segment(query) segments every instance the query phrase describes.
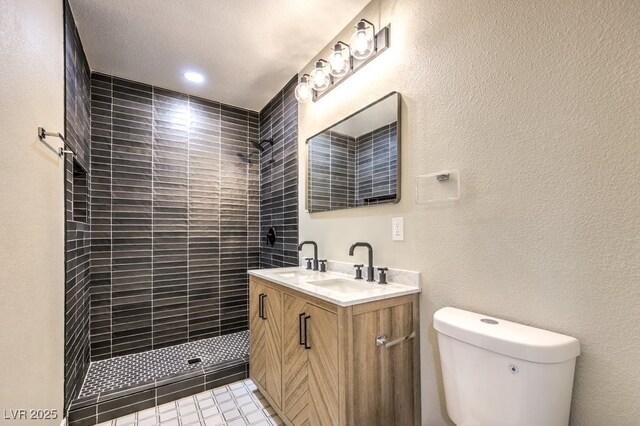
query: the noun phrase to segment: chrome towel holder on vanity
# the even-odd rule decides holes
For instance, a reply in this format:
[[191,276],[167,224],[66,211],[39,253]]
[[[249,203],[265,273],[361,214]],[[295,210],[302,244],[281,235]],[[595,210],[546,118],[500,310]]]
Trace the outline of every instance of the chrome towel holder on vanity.
[[[42,142],[55,152],[56,152],[60,158],[66,154],[71,154],[74,160],[78,157],[76,152],[70,145],[62,134],[58,132],[50,132],[46,131],[43,127],[38,127],[38,136],[41,142]],[[63,147],[58,148],[57,150],[46,141],[46,136],[58,137],[63,143]],[[86,170],[82,164],[78,161],[76,161],[77,165],[82,168],[86,174]]]

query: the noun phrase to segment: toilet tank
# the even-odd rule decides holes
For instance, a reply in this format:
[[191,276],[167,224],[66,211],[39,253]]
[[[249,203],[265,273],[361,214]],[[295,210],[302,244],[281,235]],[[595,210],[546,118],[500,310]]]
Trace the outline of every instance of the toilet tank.
[[569,419],[575,361],[580,352],[579,341],[572,337],[447,306],[434,314],[434,327],[437,331],[447,410],[450,417],[458,426],[567,426]]

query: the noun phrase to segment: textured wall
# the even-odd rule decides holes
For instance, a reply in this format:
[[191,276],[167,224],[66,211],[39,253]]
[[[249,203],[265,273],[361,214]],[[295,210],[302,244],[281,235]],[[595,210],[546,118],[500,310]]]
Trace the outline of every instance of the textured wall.
[[258,226],[259,218],[258,179],[258,152],[247,142],[258,138],[258,113],[134,82],[100,74],[92,74],[92,135],[91,230],[92,234],[91,355],[93,360],[158,348],[247,329],[248,283],[247,269],[259,267]]
[[[64,194],[63,160],[38,140],[37,129],[40,125],[50,131],[63,132],[64,126],[63,2],[36,0],[30,1],[8,0],[0,2],[0,91],[0,118],[1,138],[5,153],[0,158],[0,293],[0,409],[57,409],[59,416],[57,420],[36,422],[40,424],[59,425],[63,406],[64,354]],[[12,425],[33,425],[33,420],[5,421]],[[59,147],[59,139],[47,138],[54,147]]]
[[[298,155],[297,148],[298,126],[298,108],[294,93],[298,76],[294,76],[285,86],[260,112],[260,140],[273,139],[274,145],[263,144],[266,149],[260,156],[260,184],[259,193],[251,191],[252,194],[260,199],[260,224],[259,235],[254,235],[260,239],[260,259],[262,268],[293,266],[298,265],[298,199],[297,195],[298,179]],[[266,235],[270,227],[275,227],[277,235],[276,243],[273,247],[267,244]],[[252,232],[259,231],[252,228]]]
[[[66,224],[65,319],[65,408],[77,395],[82,385],[89,361],[90,353],[89,337],[90,303],[90,240],[88,214],[90,202],[87,198],[89,180],[84,172],[76,172],[82,167],[74,166],[74,158],[68,154],[65,159],[65,220]],[[77,162],[88,172],[90,167],[90,71],[76,27],[72,12],[65,0],[65,135],[68,142],[78,154]]]
[[[327,258],[345,261],[364,260],[347,256],[348,245],[361,239],[373,243],[376,264],[418,270],[422,273],[421,315],[422,411],[424,425],[446,424],[436,338],[432,326],[432,313],[444,306],[455,306],[572,335],[580,339],[583,353],[578,359],[571,421],[573,425],[631,425],[640,417],[640,348],[638,310],[640,303],[640,197],[637,189],[640,178],[640,4],[636,1],[455,1],[383,0],[371,3],[361,15],[377,23],[392,23],[391,48],[318,102],[300,106],[299,148],[304,153],[306,138],[395,89],[403,98],[401,129],[402,197],[400,204],[314,214],[300,213],[301,239],[316,239]],[[454,167],[461,169],[462,195],[460,202],[437,205],[415,205],[413,187],[415,176]],[[391,242],[391,217],[405,216],[405,242]],[[300,199],[304,199],[304,187],[300,184]]]

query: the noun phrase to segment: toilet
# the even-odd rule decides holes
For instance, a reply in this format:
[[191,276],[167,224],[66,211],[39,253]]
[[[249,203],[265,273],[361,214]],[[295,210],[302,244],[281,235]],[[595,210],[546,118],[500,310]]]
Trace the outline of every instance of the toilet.
[[454,423],[459,426],[566,426],[569,421],[573,381],[576,357],[580,354],[579,341],[572,337],[447,306],[434,314],[434,327],[437,331],[447,411]]

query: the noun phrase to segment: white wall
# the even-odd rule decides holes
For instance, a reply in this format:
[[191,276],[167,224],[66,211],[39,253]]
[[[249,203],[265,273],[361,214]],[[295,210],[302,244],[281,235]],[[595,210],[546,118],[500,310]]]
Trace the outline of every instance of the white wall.
[[[300,155],[306,155],[305,139],[394,89],[402,93],[402,199],[400,204],[314,214],[300,211],[300,240],[317,240],[323,258],[347,261],[364,261],[364,251],[356,259],[348,257],[349,244],[361,240],[373,243],[376,264],[418,270],[422,273],[421,318],[422,408],[424,425],[438,425],[447,422],[432,315],[441,306],[454,306],[553,330],[580,338],[583,353],[578,359],[571,424],[579,425],[636,425],[640,412],[640,240],[640,3],[636,1],[526,0],[481,1],[421,0],[384,0],[371,2],[360,16],[381,24],[391,23],[391,48],[318,102],[300,106]],[[437,205],[415,205],[412,184],[417,175],[457,167],[462,173],[463,190],[460,202]],[[405,242],[391,242],[391,217],[405,216]],[[301,161],[300,176],[304,177],[305,163]],[[303,178],[299,196],[304,200]]]
[[[0,424],[60,424],[60,418],[55,421],[5,421],[3,410],[18,409],[56,409],[61,413],[63,400],[64,270],[63,162],[37,139],[37,127],[42,126],[49,130],[62,132],[64,128],[63,9],[61,0],[1,0],[0,5],[0,138],[2,144],[0,164]],[[52,138],[53,145],[60,142]]]

